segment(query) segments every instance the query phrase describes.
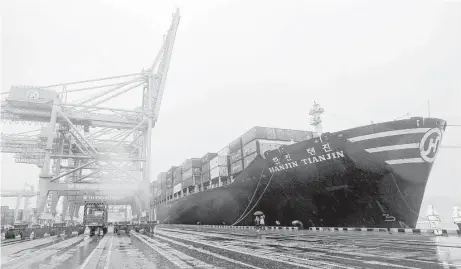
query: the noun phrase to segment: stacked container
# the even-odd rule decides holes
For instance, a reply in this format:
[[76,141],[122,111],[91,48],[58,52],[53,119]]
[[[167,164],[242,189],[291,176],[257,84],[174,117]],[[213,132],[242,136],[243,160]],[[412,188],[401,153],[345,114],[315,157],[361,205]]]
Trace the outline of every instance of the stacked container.
[[264,157],[264,153],[267,151],[274,150],[283,145],[293,143],[290,141],[300,141],[308,139],[309,132],[278,129],[263,127],[254,127],[242,136],[242,141],[243,169],[246,169],[250,164],[254,160],[258,154]]
[[167,173],[165,172],[163,172],[159,174],[159,178],[157,178],[161,181],[159,181],[160,191],[160,196],[161,200],[165,199],[166,197],[166,189]]
[[201,171],[202,176],[201,183],[202,184],[208,185],[208,183],[211,179],[210,172],[210,163],[211,159],[212,159],[218,155],[215,153],[207,153],[201,158],[201,162],[202,166]]
[[175,194],[181,191],[182,189],[182,171],[181,167],[176,167],[176,168],[173,173],[173,194]]
[[292,141],[299,142],[304,141],[312,138],[314,133],[307,131],[292,130],[286,129],[275,129],[276,138],[274,139],[284,141],[289,141],[294,140]]
[[217,156],[211,160],[210,163],[210,179],[212,180],[221,177],[226,177],[230,174],[228,172],[229,160],[227,156]]
[[261,127],[255,126],[257,127],[254,127],[248,131],[243,135],[242,136],[242,144],[245,145],[252,141],[256,139],[279,140],[276,136],[276,129],[272,128],[265,127]]
[[242,171],[243,169],[243,165],[242,144],[242,139],[240,136],[239,138],[230,143],[229,146],[230,163],[231,163],[230,167],[230,171],[231,175],[236,175]]
[[260,127],[256,126],[251,129],[245,133],[242,137],[242,150],[243,164],[242,169],[247,168],[251,162],[255,159],[258,153],[258,139],[272,140],[276,140],[276,133],[274,128]]
[[173,189],[175,184],[174,177],[175,173],[177,176],[177,172],[175,171],[179,168],[177,166],[173,166],[167,171],[166,180],[166,193],[167,197],[171,196],[174,194]]
[[182,165],[182,169],[183,173],[182,175],[183,181],[182,188],[184,189],[196,185],[196,180],[200,185],[201,169],[201,159],[199,158],[193,158],[185,161]]

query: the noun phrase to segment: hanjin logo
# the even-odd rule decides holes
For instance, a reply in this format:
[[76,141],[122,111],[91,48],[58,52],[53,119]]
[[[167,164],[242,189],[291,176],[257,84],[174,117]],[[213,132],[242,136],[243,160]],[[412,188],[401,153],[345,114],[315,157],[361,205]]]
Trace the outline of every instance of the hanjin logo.
[[442,136],[442,131],[438,128],[433,128],[426,133],[421,140],[420,145],[419,147],[422,159],[426,161],[427,162],[432,163],[435,159],[441,142]]

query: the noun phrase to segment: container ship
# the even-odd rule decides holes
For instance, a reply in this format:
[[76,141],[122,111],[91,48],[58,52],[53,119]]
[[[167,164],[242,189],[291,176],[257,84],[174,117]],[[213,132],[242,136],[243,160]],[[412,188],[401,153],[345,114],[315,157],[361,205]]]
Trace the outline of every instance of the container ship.
[[320,116],[324,111],[316,104],[311,111],[313,118],[311,124],[316,127],[316,132],[287,130],[274,128],[255,127],[217,153],[208,153],[201,158],[192,158],[160,175],[152,184],[151,215],[161,223],[186,224],[253,225],[254,211],[264,212],[266,225],[281,224],[289,227],[295,221],[302,223],[304,227],[359,227],[412,228],[416,225],[426,185],[447,124],[443,119],[417,117],[367,125],[332,133],[322,133]]

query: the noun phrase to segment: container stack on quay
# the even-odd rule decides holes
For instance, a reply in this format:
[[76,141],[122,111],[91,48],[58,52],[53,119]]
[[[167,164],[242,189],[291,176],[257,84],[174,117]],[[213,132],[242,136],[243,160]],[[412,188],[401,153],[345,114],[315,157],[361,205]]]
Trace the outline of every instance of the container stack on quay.
[[220,187],[231,183],[243,170],[247,168],[258,155],[265,158],[265,152],[277,149],[283,145],[287,145],[307,140],[313,138],[313,133],[308,131],[304,131],[262,127],[254,127],[248,131],[225,147],[216,153],[207,153],[201,158],[192,158],[185,161],[179,166],[173,166],[166,172],[160,173],[157,179],[160,183],[152,183],[153,204],[166,202],[183,197],[183,196],[213,188]]

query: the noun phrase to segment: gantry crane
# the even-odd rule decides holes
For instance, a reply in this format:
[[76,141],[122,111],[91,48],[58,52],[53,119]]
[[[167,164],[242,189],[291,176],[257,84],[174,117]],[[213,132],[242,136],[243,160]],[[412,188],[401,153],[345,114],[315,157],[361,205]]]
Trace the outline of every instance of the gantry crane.
[[[174,43],[180,18],[179,8],[173,16],[171,25],[160,49],[151,67],[138,73],[76,82],[64,83],[41,87],[13,86],[1,105],[1,113],[3,121],[16,122],[28,122],[47,126],[37,130],[38,135],[2,135],[2,152],[15,153],[15,161],[34,164],[41,168],[37,201],[37,212],[43,214],[47,200],[51,200],[51,207],[55,206],[60,196],[64,196],[63,206],[72,210],[87,202],[84,197],[109,197],[115,195],[132,197],[132,205],[140,214],[141,208],[144,212],[149,206],[149,187],[151,168],[151,132],[158,118]],[[78,99],[82,91],[86,98]]]

